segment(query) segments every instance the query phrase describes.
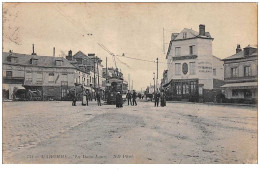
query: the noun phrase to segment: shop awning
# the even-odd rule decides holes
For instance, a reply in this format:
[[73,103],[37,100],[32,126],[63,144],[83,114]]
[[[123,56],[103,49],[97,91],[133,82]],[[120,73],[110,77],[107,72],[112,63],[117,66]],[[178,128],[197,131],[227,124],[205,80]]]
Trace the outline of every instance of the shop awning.
[[162,86],[164,87],[168,87],[170,85],[171,81],[169,82]]
[[244,89],[253,88],[257,88],[258,85],[257,82],[245,82],[241,83],[234,83],[226,84],[220,87],[223,88],[229,88]]

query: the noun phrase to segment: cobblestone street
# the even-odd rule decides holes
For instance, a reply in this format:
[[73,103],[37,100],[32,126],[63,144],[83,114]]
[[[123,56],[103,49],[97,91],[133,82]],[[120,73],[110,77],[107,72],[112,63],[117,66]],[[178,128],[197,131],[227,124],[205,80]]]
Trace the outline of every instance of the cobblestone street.
[[166,107],[154,107],[153,102],[142,102],[139,101],[137,106],[125,106],[117,110],[114,105],[104,105],[99,108],[95,102],[90,102],[90,105],[85,107],[78,102],[76,107],[72,107],[70,102],[3,102],[3,159],[4,163],[257,163],[257,107],[213,105],[186,103],[168,103]]

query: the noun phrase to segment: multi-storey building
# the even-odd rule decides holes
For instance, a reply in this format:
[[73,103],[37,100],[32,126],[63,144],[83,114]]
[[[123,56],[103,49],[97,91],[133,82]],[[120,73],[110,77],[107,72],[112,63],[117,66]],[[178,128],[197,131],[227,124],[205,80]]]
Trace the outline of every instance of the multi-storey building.
[[51,99],[58,100],[62,100],[67,98],[68,90],[74,86],[74,75],[75,67],[70,64],[66,59],[61,57],[47,56],[37,56],[34,52],[30,55],[26,54],[15,53],[11,52],[3,52],[2,58],[3,62],[3,92],[5,92],[6,98],[13,99],[14,91],[18,89],[25,89],[40,92],[41,96],[40,97],[41,100],[47,100]]
[[222,85],[223,78],[223,62],[218,58],[212,55],[212,43],[213,39],[209,32],[205,32],[205,25],[199,25],[199,32],[193,31],[195,30],[185,28],[179,33],[173,33],[171,39],[166,57],[168,65],[168,83],[163,86],[168,88],[167,95],[168,99],[176,100],[193,101],[213,101],[214,94],[217,89]]
[[224,59],[223,58],[224,64],[224,75],[225,85],[222,86],[225,94],[225,98],[232,102],[257,102],[257,80],[258,74],[257,70],[258,62],[257,64],[258,58],[257,47],[249,46],[245,47],[242,51],[239,44],[236,49],[236,53],[233,55]]

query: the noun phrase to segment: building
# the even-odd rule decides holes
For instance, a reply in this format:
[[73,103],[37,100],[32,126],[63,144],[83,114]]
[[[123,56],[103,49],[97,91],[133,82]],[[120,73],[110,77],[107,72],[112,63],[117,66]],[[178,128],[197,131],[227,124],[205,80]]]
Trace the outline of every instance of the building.
[[258,62],[257,64],[258,58],[257,47],[249,46],[246,47],[242,50],[238,44],[237,46],[235,54],[224,59],[223,58],[224,64],[224,75],[225,85],[222,86],[225,95],[226,101],[231,102],[237,102],[256,103],[258,95],[257,90],[257,84],[258,86],[257,80],[258,74],[257,70]]
[[211,37],[210,33],[205,31],[205,25],[199,25],[199,32],[195,31],[191,29],[184,28],[180,33],[174,33],[172,34],[166,58],[167,59],[168,69],[167,76],[168,82],[162,87],[167,88],[167,98],[171,100],[194,101],[214,101],[214,97],[216,93],[220,91],[220,86],[223,85],[224,74],[223,63],[220,59],[212,55],[212,41],[215,40]]
[[3,64],[3,91],[5,98],[10,99],[14,99],[14,94],[17,89],[25,89],[29,91],[37,91],[39,94],[39,100],[64,100],[67,98],[68,90],[74,86],[74,75],[75,67],[70,64],[69,61],[64,58],[60,57],[48,56],[38,56],[35,52],[34,54],[34,47],[31,55],[27,54],[23,54],[11,52],[3,52],[2,56]]
[[161,80],[161,86],[160,86],[162,90],[164,88],[162,87],[168,83],[168,70],[164,70],[163,73],[163,78]]

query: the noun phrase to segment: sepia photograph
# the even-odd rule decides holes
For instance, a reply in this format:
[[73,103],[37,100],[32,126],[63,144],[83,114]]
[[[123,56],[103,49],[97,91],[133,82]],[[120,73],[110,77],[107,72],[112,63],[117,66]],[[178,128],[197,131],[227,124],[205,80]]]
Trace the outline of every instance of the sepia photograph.
[[109,3],[65,2],[61,3],[25,2],[2,2],[2,164],[9,164],[258,164],[258,3],[172,3],[157,3],[153,2],[133,3]]

